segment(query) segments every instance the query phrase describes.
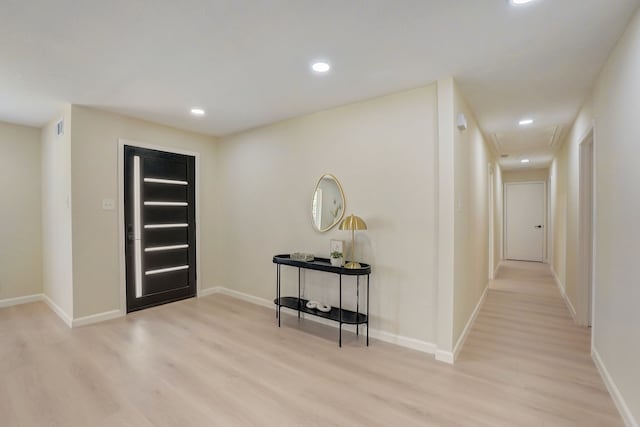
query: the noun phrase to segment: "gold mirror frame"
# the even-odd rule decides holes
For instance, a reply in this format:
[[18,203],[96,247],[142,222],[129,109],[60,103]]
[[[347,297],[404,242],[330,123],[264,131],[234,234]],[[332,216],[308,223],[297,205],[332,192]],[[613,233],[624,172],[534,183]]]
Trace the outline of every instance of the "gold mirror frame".
[[[317,183],[312,196],[312,223],[314,228],[320,232],[326,232],[338,224],[344,216],[346,205],[346,199],[341,184],[335,176],[327,173],[321,176]],[[335,190],[329,187],[323,186],[324,181],[335,183]],[[328,191],[326,195],[324,190],[332,190],[334,194]],[[338,195],[341,200],[337,200]]]

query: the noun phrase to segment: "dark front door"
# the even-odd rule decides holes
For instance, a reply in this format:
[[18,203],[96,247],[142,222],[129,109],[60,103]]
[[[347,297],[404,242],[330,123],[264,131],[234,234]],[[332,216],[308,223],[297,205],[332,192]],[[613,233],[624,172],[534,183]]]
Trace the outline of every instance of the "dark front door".
[[195,157],[129,146],[125,146],[125,192],[126,268],[127,313],[133,311],[191,297],[196,296],[195,185]]

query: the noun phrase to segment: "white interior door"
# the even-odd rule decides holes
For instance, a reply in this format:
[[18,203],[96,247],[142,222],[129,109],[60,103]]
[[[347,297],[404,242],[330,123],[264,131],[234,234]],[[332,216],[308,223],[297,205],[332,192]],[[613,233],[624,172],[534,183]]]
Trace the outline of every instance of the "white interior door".
[[505,259],[542,262],[544,258],[545,232],[545,182],[525,182],[521,183],[505,183]]

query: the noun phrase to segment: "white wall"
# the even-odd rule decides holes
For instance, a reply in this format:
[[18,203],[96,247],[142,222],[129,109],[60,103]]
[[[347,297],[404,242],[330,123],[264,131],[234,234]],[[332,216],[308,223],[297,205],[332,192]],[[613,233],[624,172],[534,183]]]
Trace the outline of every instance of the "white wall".
[[579,319],[585,316],[586,308],[579,297],[577,279],[578,234],[579,190],[578,180],[579,160],[579,145],[592,128],[593,118],[591,103],[587,102],[580,111],[568,136],[557,154],[550,171],[550,175],[555,175],[554,180],[549,184],[553,194],[551,217],[554,231],[552,255],[552,266],[569,301],[573,315],[577,310]]
[[[274,254],[308,250],[318,256],[329,256],[329,239],[350,240],[350,233],[335,228],[325,234],[314,231],[311,221],[311,199],[317,180],[325,173],[333,173],[342,184],[346,198],[346,215],[353,213],[366,220],[369,230],[356,233],[357,243],[356,260],[372,264],[371,289],[371,326],[375,329],[429,343],[435,342],[434,243],[436,108],[436,87],[430,86],[337,108],[241,133],[224,139],[220,146],[220,169],[221,198],[225,204],[221,222],[224,226],[219,237],[225,244],[223,255],[224,275],[220,285],[247,294],[270,300],[274,299],[276,271],[271,259]],[[306,295],[337,304],[337,277],[314,272],[305,272]],[[297,271],[285,268],[284,284],[289,287],[286,293],[297,292]],[[353,284],[345,284],[345,297],[354,294]]]
[[[71,207],[73,201],[71,197],[71,107],[67,106],[61,114],[41,129],[42,167],[42,223],[43,291],[49,301],[62,317],[69,323],[73,317],[73,292]],[[61,136],[56,135],[56,124],[60,119],[64,119],[65,133]]]
[[640,252],[640,224],[638,220],[640,209],[640,193],[637,186],[640,181],[640,168],[637,161],[640,156],[640,121],[638,117],[640,109],[640,13],[637,12],[604,68],[595,87],[593,97],[593,108],[595,120],[595,151],[596,171],[595,186],[596,206],[595,229],[595,296],[593,332],[593,346],[620,392],[637,424],[640,420],[640,370],[637,365],[640,360],[640,264],[638,256]]
[[517,182],[536,181],[540,181],[547,182],[549,173],[549,168],[536,168],[534,169],[528,169],[506,170],[502,171],[502,176],[503,182]]
[[199,204],[201,219],[199,224],[200,274],[198,278],[200,288],[213,287],[218,273],[218,255],[219,236],[216,230],[218,225],[216,210],[221,201],[217,193],[217,169],[216,144],[213,138],[80,106],[72,106],[73,125],[71,146],[73,209],[73,296],[75,318],[98,314],[120,309],[120,271],[119,246],[120,226],[118,220],[118,210],[102,210],[102,199],[112,199],[118,203],[118,138],[199,153],[200,188],[196,190],[200,195]]
[[586,312],[577,282],[579,213],[579,145],[593,128],[595,161],[595,239],[592,347],[594,359],[599,367],[615,401],[628,425],[638,425],[640,418],[640,371],[637,364],[640,357],[640,312],[638,305],[640,298],[638,253],[640,253],[640,227],[637,220],[640,207],[640,195],[637,184],[640,180],[640,169],[636,163],[640,153],[640,122],[637,117],[640,105],[640,14],[636,13],[598,78],[592,96],[581,109],[570,133],[550,169],[554,239],[553,267],[572,307],[580,321]]
[[566,223],[566,205],[567,201],[566,186],[567,144],[566,142],[556,154],[549,169],[549,227],[550,231],[549,250],[549,264],[556,281],[559,286],[562,293],[566,294]]
[[494,177],[494,216],[493,220],[494,242],[494,250],[493,263],[492,267],[495,276],[495,274],[503,256],[503,176],[503,172],[499,165],[498,165],[496,161]]
[[494,219],[489,219],[489,167],[495,168],[495,157],[486,142],[474,116],[463,95],[454,81],[454,114],[465,113],[469,128],[464,132],[454,129],[454,184],[455,188],[454,275],[453,335],[454,351],[459,350],[463,333],[475,310],[487,286],[489,277],[489,221]]
[[437,339],[436,343],[439,350],[436,354],[437,359],[453,362],[453,346],[454,267],[455,193],[455,113],[455,84],[452,78],[437,80],[438,141],[436,145],[437,159],[436,165],[437,177],[437,215],[435,225],[436,230],[437,262],[434,276],[437,284],[436,294],[437,298]]
[[20,297],[42,293],[42,257],[41,253],[42,237],[41,212],[41,174],[40,133],[39,129],[0,122],[0,198],[2,205],[0,212],[0,300]]
[[[490,221],[494,221],[493,238],[500,236],[501,216],[489,217],[489,186],[494,185],[494,213],[501,210],[501,197],[495,186],[501,187],[501,171],[490,148],[486,143],[472,111],[454,80],[449,78],[437,81],[438,97],[438,120],[437,169],[438,175],[437,258],[437,359],[449,362],[453,362],[463,343],[467,329],[489,281],[489,245]],[[468,129],[462,133],[455,126],[457,114],[462,113],[467,117]],[[493,169],[493,184],[489,180],[489,167]],[[499,261],[499,255],[494,260],[494,267]],[[494,256],[500,250],[494,246]]]

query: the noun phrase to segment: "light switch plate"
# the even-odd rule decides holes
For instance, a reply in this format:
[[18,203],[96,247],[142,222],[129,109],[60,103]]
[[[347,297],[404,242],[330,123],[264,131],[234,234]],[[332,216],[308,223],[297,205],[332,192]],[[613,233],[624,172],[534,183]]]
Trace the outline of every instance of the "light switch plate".
[[115,201],[112,199],[103,199],[102,202],[102,206],[103,210],[114,210],[115,208]]

